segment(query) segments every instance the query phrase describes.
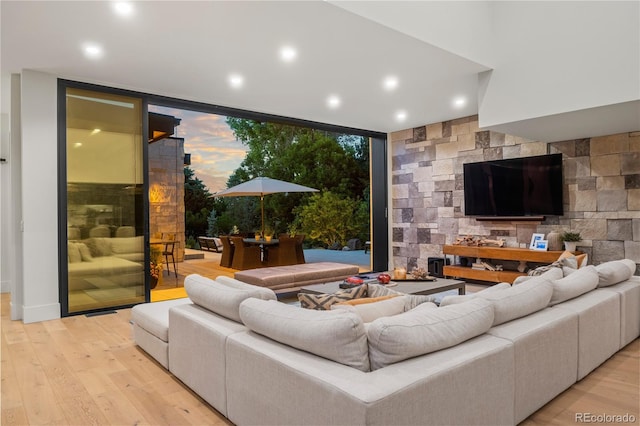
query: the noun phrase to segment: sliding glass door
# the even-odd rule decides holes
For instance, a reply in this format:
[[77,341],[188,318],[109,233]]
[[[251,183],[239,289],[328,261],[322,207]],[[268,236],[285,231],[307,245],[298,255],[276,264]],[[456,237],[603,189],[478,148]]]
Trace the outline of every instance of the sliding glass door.
[[65,157],[60,164],[67,164],[61,178],[66,182],[61,189],[66,218],[66,246],[61,248],[61,253],[66,252],[66,274],[60,274],[67,282],[62,297],[63,315],[127,306],[145,301],[145,199],[144,184],[143,99],[110,93],[63,86],[64,94],[64,107],[66,114],[64,144]]

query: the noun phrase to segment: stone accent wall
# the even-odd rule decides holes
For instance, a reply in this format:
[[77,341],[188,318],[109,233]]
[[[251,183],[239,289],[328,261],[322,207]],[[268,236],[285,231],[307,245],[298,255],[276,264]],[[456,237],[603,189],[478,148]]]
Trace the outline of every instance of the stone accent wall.
[[182,261],[184,257],[185,239],[184,175],[184,138],[166,138],[149,145],[149,191],[150,209],[149,216],[151,236],[158,233],[175,234],[177,242],[176,248],[176,261]]
[[[508,247],[528,247],[532,234],[568,230],[579,231],[583,238],[577,249],[589,253],[589,263],[597,264],[614,259],[629,258],[640,264],[640,132],[635,132],[583,139],[557,142],[534,141],[511,135],[479,129],[477,115],[390,133],[392,164],[391,190],[392,200],[392,245],[394,266],[417,267],[427,268],[427,257],[442,257],[442,245],[453,243],[459,235],[468,235],[504,238]],[[564,216],[547,216],[543,222],[499,221],[480,221],[464,216],[463,175],[463,163],[549,154],[563,153],[564,195]]]

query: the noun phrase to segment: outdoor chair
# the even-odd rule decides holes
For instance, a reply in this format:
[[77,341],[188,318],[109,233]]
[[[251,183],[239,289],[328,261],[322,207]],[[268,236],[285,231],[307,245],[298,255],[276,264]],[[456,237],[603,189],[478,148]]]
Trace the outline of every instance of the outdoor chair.
[[[168,259],[170,255],[173,265],[174,273],[177,279],[177,271],[175,259],[175,249],[176,243],[174,234],[169,234],[165,236],[165,240],[163,243],[163,250],[162,254],[165,258],[166,264],[170,264]],[[170,271],[167,266],[167,275],[170,275]]]
[[298,264],[302,264],[306,263],[304,253],[303,247],[303,243],[305,236],[305,234],[296,234],[294,238],[295,238],[296,242],[296,254],[297,262]]
[[232,263],[232,269],[243,270],[263,267],[261,259],[261,248],[258,246],[252,246],[245,244],[242,237],[229,237],[234,247],[234,251]]
[[230,268],[232,267],[233,257],[234,257],[235,247],[231,244],[229,236],[220,236],[221,243],[223,248],[222,250],[222,254],[220,262],[220,266]]
[[278,239],[279,241],[278,245],[269,247],[267,253],[267,266],[276,266],[293,265],[299,263],[298,260],[296,248],[297,242],[295,237],[290,237],[286,235],[280,235]]

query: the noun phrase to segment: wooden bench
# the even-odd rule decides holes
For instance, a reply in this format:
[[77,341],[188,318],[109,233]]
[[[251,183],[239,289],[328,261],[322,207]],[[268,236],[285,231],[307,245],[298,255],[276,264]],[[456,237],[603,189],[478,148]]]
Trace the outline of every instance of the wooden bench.
[[200,245],[200,250],[214,251],[219,253],[222,252],[222,242],[218,238],[212,237],[207,237],[201,236],[197,238]]
[[236,272],[233,277],[240,281],[255,285],[269,288],[278,294],[298,292],[302,286],[313,284],[324,283],[342,280],[350,276],[356,275],[360,272],[358,266],[332,262],[316,262],[310,263],[252,269]]

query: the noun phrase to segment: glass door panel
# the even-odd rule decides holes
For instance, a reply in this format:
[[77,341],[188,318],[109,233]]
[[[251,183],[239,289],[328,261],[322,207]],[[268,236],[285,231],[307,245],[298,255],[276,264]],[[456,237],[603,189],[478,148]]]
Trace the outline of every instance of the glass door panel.
[[68,313],[92,311],[129,305],[145,301],[145,264],[144,233],[142,99],[75,88],[66,88],[66,149],[67,221]]

